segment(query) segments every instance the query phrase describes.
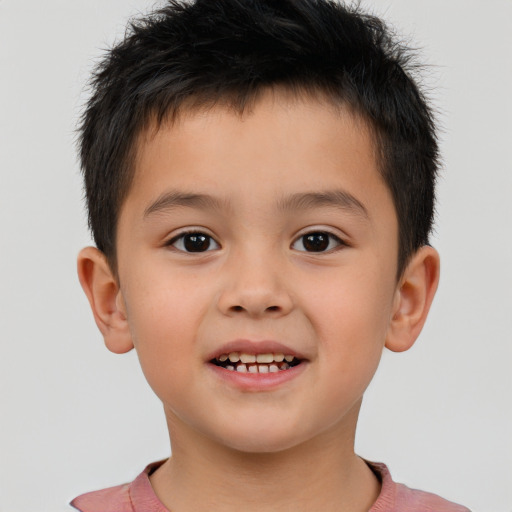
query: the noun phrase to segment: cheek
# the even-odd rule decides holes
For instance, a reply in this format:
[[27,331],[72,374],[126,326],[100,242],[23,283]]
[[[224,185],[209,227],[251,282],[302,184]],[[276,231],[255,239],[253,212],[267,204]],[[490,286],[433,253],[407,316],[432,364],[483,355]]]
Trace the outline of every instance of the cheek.
[[323,349],[319,355],[325,359],[323,366],[333,372],[333,378],[344,388],[350,387],[361,388],[362,392],[371,380],[380,360],[391,316],[393,289],[392,283],[382,278],[383,272],[378,270],[374,272],[363,272],[346,277],[330,284],[323,294],[317,294],[310,303],[315,312],[310,314],[315,320],[315,329]]
[[[190,384],[192,365],[200,365],[202,361],[198,355],[197,334],[203,314],[204,306],[207,302],[204,288],[184,286],[177,277],[169,279],[154,279],[147,275],[142,279],[134,280],[128,288],[125,300],[129,325],[134,345],[138,355],[142,369],[150,386],[162,400],[168,392],[180,392]],[[138,291],[134,294],[130,294],[130,288]],[[162,276],[156,270],[155,275]]]

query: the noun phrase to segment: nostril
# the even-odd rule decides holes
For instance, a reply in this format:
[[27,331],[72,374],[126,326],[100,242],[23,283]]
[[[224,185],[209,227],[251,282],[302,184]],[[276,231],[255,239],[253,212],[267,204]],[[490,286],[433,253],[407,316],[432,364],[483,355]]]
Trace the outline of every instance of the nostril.
[[[242,306],[239,305],[233,306],[229,309],[234,312],[242,312],[246,310],[247,309]],[[278,306],[270,306],[266,308],[265,307],[265,312],[275,312],[280,311],[281,308]]]

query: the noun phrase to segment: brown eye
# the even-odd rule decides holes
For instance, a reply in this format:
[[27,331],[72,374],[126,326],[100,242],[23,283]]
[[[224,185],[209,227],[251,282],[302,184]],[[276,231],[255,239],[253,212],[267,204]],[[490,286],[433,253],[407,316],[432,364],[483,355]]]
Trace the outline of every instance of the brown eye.
[[325,252],[344,244],[339,238],[332,234],[327,232],[311,232],[299,237],[292,246],[293,249],[308,252]]
[[328,248],[329,244],[329,240],[328,236],[324,233],[315,233],[311,234],[303,236],[303,245],[307,251],[318,252],[324,251]]
[[181,251],[191,253],[196,253],[214,250],[220,248],[218,243],[209,235],[199,232],[191,232],[182,234],[172,239],[169,244]]

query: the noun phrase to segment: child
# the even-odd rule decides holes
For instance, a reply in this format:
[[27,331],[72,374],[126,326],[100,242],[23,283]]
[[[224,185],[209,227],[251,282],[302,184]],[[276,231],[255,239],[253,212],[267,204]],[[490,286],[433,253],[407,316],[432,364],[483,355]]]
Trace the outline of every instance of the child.
[[410,349],[422,329],[439,280],[439,256],[427,243],[432,224],[438,149],[431,112],[407,71],[408,53],[390,37],[382,21],[326,0],[198,0],[193,3],[174,1],[158,12],[134,24],[122,43],[113,49],[94,75],[94,91],[81,125],[80,151],[92,231],[97,247],[83,249],[78,260],[79,277],[108,349],[119,354],[135,348],[149,383],[164,405],[173,457],[150,465],[133,483],[79,496],[71,504],[82,512],[291,511],[462,511],[467,509],[430,494],[394,483],[385,465],[362,460],[354,452],[355,429],[363,394],[375,372],[384,346],[396,352]]

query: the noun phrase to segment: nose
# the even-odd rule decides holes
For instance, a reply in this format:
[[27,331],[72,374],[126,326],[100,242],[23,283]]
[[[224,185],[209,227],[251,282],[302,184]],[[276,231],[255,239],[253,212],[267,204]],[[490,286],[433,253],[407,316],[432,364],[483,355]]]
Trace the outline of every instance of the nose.
[[275,258],[265,257],[256,257],[256,255],[245,255],[239,254],[233,256],[232,261],[226,262],[226,276],[218,300],[218,307],[222,313],[229,316],[244,315],[252,318],[265,317],[277,317],[287,315],[293,308],[293,302],[289,287],[290,283],[282,266],[277,263]]

